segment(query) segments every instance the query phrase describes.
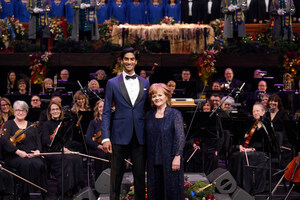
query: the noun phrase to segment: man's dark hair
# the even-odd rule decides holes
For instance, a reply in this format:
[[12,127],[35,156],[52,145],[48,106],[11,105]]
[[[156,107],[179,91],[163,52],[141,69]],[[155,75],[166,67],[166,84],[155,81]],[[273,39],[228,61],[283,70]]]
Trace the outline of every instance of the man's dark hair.
[[192,71],[188,68],[184,68],[183,67],[182,72],[184,71],[188,71],[190,72]]
[[130,47],[128,48],[123,49],[122,53],[121,54],[121,59],[123,60],[124,57],[126,53],[133,53],[135,57],[136,60],[138,60],[138,56],[137,53],[134,48]]

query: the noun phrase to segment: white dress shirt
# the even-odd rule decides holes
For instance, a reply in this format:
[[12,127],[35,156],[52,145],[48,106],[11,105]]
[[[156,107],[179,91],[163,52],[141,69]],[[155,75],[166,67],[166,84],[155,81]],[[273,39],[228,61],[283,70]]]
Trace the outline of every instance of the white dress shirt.
[[139,82],[138,78],[132,79],[131,78],[127,80],[125,77],[127,76],[125,75],[131,76],[136,74],[134,73],[131,75],[130,75],[123,71],[122,76],[123,74],[123,78],[125,85],[126,88],[131,101],[132,105],[134,105],[139,93]]

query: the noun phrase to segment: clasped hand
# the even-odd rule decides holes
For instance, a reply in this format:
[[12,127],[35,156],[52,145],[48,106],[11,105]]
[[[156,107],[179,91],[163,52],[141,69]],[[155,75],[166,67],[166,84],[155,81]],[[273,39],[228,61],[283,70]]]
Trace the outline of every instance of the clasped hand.
[[240,8],[236,5],[230,4],[230,6],[228,8],[229,11],[232,12]]
[[34,14],[35,13],[40,13],[44,11],[43,9],[36,7],[33,9]]
[[80,9],[83,9],[90,8],[90,4],[81,3],[80,5]]
[[284,15],[286,11],[283,9],[278,9],[277,11],[278,15]]

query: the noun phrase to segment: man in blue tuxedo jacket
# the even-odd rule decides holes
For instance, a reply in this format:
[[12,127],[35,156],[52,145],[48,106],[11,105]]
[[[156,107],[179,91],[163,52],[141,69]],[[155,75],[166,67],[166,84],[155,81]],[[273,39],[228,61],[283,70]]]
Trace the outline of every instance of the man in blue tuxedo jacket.
[[[121,183],[125,169],[125,165],[124,160],[128,154],[131,156],[133,165],[133,170],[135,194],[135,199],[140,200],[145,198],[145,161],[144,138],[144,105],[148,95],[149,83],[146,79],[136,75],[134,70],[137,63],[137,59],[136,54],[133,48],[128,48],[123,50],[121,57],[121,62],[123,66],[123,73],[107,81],[105,93],[105,101],[102,119],[102,138],[103,148],[105,152],[112,153],[111,170],[110,199],[113,200],[119,200]],[[112,118],[112,102],[115,106],[115,111]]]

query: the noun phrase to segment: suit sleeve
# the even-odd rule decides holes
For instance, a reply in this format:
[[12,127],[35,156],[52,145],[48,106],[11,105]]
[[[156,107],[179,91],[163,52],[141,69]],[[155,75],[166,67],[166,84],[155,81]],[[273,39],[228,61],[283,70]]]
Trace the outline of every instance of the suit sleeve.
[[111,81],[108,81],[107,86],[106,84],[105,94],[105,98],[103,111],[102,118],[102,141],[105,139],[109,139],[110,137],[110,131],[111,115],[111,111],[113,96],[113,89]]

